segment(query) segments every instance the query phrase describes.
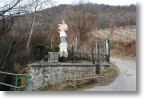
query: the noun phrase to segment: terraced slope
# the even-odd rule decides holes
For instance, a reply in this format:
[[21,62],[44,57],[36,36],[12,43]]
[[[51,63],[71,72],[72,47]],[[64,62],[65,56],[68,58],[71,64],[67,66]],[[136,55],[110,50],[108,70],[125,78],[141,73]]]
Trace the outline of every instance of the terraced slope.
[[106,35],[110,37],[109,38],[113,41],[129,42],[136,40],[136,26],[127,26],[125,27],[117,27],[113,28],[113,30],[109,28],[97,30],[96,32],[96,29],[93,33],[98,37],[102,38],[103,39]]

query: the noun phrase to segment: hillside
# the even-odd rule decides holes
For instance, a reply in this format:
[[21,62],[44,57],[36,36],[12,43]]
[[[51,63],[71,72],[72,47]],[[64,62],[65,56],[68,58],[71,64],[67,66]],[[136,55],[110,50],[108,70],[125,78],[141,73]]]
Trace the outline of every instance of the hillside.
[[[63,20],[65,20],[69,27],[67,35],[68,35],[67,40],[68,40],[69,48],[70,48],[75,39],[75,34],[76,36],[77,34],[79,43],[78,44],[78,49],[82,49],[89,50],[89,49],[93,44],[96,40],[95,36],[96,38],[97,34],[99,39],[100,38],[104,39],[105,35],[105,33],[109,34],[113,32],[113,36],[110,39],[116,42],[120,41],[121,42],[125,42],[129,41],[128,43],[132,41],[131,39],[135,40],[136,39],[135,34],[136,36],[136,27],[132,28],[127,28],[126,26],[134,25],[135,27],[136,23],[136,7],[135,5],[125,6],[112,6],[108,5],[88,4],[81,4],[79,5],[61,5],[39,11],[36,15],[36,21],[34,25],[34,31],[30,45],[32,49],[36,46],[39,45],[50,45],[52,40],[53,44],[59,45],[60,41],[59,34],[57,31],[57,24],[61,22]],[[14,28],[14,33],[18,33],[18,36],[22,34],[28,35],[30,31],[32,17],[30,13],[29,14],[25,14],[24,16],[17,17],[16,20]],[[24,42],[23,45],[23,49],[25,48],[26,42]],[[25,41],[27,41],[27,37],[24,37]],[[110,29],[113,27],[113,30]]]
[[[136,25],[136,7],[135,5],[125,6],[112,6],[106,5],[90,4],[86,4],[83,6],[87,6],[84,8],[83,7],[79,7],[79,10],[84,9],[84,14],[88,14],[91,16],[93,16],[93,19],[95,23],[96,24],[92,23],[92,25],[93,29],[97,27],[98,29],[102,29],[110,27],[112,25],[117,26],[115,27],[131,25]],[[59,5],[61,6],[56,6],[51,8],[40,11],[36,16],[36,21],[35,26],[34,33],[33,37],[43,35],[45,35],[45,39],[49,40],[48,41],[52,39],[59,39],[58,36],[59,35],[57,32],[57,25],[60,21],[64,19],[69,26],[69,35],[74,34],[72,33],[76,32],[71,25],[74,21],[73,22],[75,16],[73,14],[74,10],[80,5]],[[17,27],[19,28],[14,30],[16,30],[16,32],[24,33],[28,33],[30,30],[30,26],[32,18],[29,13],[27,16],[27,14],[24,16],[20,16],[22,17],[17,18],[15,27]],[[85,10],[86,7],[93,11],[91,11]],[[92,31],[93,30],[89,30],[88,32]],[[20,31],[17,31],[18,30]]]
[[136,31],[136,26],[134,25],[130,26],[126,26],[122,27],[123,26],[119,27],[115,27],[112,29],[113,28],[108,28],[95,30],[93,31],[93,35],[94,35],[99,38],[103,40],[104,40],[105,36],[107,35],[109,37],[111,44],[111,51],[112,55],[116,56],[120,56],[123,57],[123,56],[127,57],[131,56],[129,57],[136,57],[136,34],[137,36]]
[[111,40],[112,41],[127,42],[125,43],[129,42],[137,40],[136,39],[136,26],[135,25],[133,26],[127,26],[121,27],[123,26],[119,27],[114,27],[113,30],[110,28],[101,29],[93,31],[94,34],[98,37],[102,39],[103,38],[105,38],[106,34]]
[[[62,20],[64,19],[67,24],[68,24],[69,28],[67,35],[68,35],[67,39],[68,43],[70,49],[72,47],[71,46],[74,42],[77,35],[78,39],[78,49],[82,49],[86,48],[90,51],[91,51],[91,47],[96,41],[96,34],[93,34],[99,32],[99,30],[103,32],[98,33],[101,35],[105,32],[110,33],[108,29],[108,28],[125,26],[132,25],[136,25],[136,5],[124,6],[115,6],[103,5],[93,4],[87,3],[89,4],[69,5],[61,5],[46,9],[43,10],[36,13],[36,18],[33,30],[33,34],[30,43],[30,50],[28,54],[26,51],[26,46],[30,32],[31,28],[32,18],[31,13],[27,13],[24,15],[14,17],[14,24],[11,30],[1,38],[0,47],[1,52],[0,55],[0,64],[4,64],[3,63],[6,57],[7,60],[6,65],[9,66],[14,66],[15,62],[17,63],[26,64],[32,59],[33,51],[35,47],[40,45],[43,46],[47,46],[51,44],[51,40],[55,45],[59,45],[60,41],[59,34],[57,31],[57,24]],[[129,54],[131,50],[130,49],[134,48],[137,49],[132,45],[136,44],[134,40],[134,42],[122,43],[126,40],[124,39],[123,38],[122,42],[111,42],[113,46],[114,45],[113,49],[117,49],[118,51],[120,47],[122,50],[126,50]],[[121,33],[124,35],[127,35],[127,39],[131,38],[131,33],[134,33],[126,29],[116,29],[115,32],[118,32],[118,34],[122,35]],[[134,50],[133,49],[134,57],[136,52],[135,50]],[[120,46],[115,48],[115,45],[122,45]],[[117,39],[115,35],[113,39]],[[129,51],[127,51],[127,47],[129,48]],[[136,29],[135,29],[131,31],[136,31]],[[0,23],[0,27],[1,25],[3,23]],[[125,32],[121,32],[122,31],[127,31]]]
[[[44,9],[42,4],[48,4],[43,0],[35,0],[31,3],[25,4],[21,6],[20,0],[14,0],[15,2],[11,1],[11,3],[0,8],[0,70],[5,72],[19,73],[22,74],[26,72],[32,74],[33,70],[30,69],[28,64],[33,63],[40,63],[41,66],[47,67],[45,63],[50,62],[49,66],[52,67],[51,63],[55,63],[54,69],[50,68],[46,69],[40,69],[38,64],[38,70],[34,70],[38,78],[43,78],[38,81],[37,78],[35,80],[43,85],[43,81],[47,83],[44,77],[46,77],[47,81],[59,78],[66,80],[56,75],[61,75],[64,77],[63,74],[55,74],[49,75],[50,72],[53,71],[62,73],[60,68],[55,68],[60,65],[54,62],[63,62],[66,66],[66,62],[72,62],[72,69],[74,65],[73,63],[78,62],[79,66],[83,66],[86,61],[88,67],[93,61],[93,66],[97,63],[96,67],[92,67],[92,72],[99,74],[100,72],[101,62],[107,61],[106,68],[111,61],[109,60],[114,56],[122,56],[122,58],[129,57],[135,58],[136,56],[136,5],[124,6],[113,6],[100,4],[84,3],[80,3],[76,5],[64,5],[54,6],[50,8]],[[23,81],[26,80],[25,77],[16,75],[16,80],[13,76],[7,75],[3,75],[3,72],[0,75],[0,82],[3,81],[7,84],[17,85],[17,87],[24,84]],[[62,29],[58,29],[58,24],[63,22],[62,21],[68,25],[68,31],[66,28],[66,33],[67,35],[66,40]],[[2,86],[0,84],[0,89],[5,90],[12,90],[8,87]],[[89,67],[85,69],[80,68],[85,71],[84,74],[88,74],[87,77],[89,76],[88,72]],[[106,44],[105,35],[109,38]],[[61,36],[61,45],[60,42],[60,34],[63,34],[64,36]],[[44,71],[49,71],[48,75]],[[47,78],[48,76],[53,78],[51,79]],[[58,30],[62,30],[59,34]],[[34,77],[27,77],[31,79]],[[112,74],[117,72],[113,71]],[[48,0],[50,4],[51,0]],[[68,57],[66,56],[68,51]],[[66,46],[68,42],[68,47]],[[109,43],[111,45],[108,47]],[[101,67],[104,69],[105,73],[105,68]],[[44,73],[39,73],[43,71]],[[76,77],[77,78],[74,73],[73,75]],[[106,78],[111,78],[110,76]],[[50,53],[55,52],[57,53]],[[42,65],[45,64],[46,66]]]

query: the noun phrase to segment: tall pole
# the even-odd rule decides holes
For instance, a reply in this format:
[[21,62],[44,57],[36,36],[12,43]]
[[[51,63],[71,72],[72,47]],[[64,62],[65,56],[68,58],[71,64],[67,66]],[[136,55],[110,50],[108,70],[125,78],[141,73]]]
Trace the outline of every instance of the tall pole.
[[94,48],[92,46],[92,63],[95,64],[94,52]]
[[97,51],[98,55],[97,53],[98,56],[96,68],[96,74],[99,74],[100,72],[100,47],[97,43]]
[[105,41],[106,53],[106,60],[109,64],[110,60],[110,42],[108,38],[106,38]]

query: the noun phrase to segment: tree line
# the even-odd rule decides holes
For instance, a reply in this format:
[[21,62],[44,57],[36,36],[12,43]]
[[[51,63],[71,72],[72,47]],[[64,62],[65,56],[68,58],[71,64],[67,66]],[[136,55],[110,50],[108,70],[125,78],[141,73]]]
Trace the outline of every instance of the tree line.
[[[38,45],[48,45],[51,41],[55,41],[59,42],[59,35],[57,32],[57,25],[60,21],[64,19],[69,26],[68,37],[68,42],[71,43],[77,39],[79,42],[79,44],[87,39],[91,36],[93,36],[89,33],[96,28],[101,29],[109,27],[118,26],[136,25],[136,5],[124,6],[117,6],[103,5],[88,3],[80,3],[73,5],[61,5],[52,7],[54,4],[53,0],[32,0],[26,4],[22,5],[18,4],[22,1],[20,0],[15,0],[17,1],[13,2],[6,6],[3,6],[0,10],[0,52],[1,50],[0,57],[0,63],[1,69],[6,68],[5,66],[9,66],[13,65],[18,62],[23,64],[27,64],[30,59],[31,52],[33,48],[34,48]],[[47,6],[47,9],[42,8],[43,6]],[[94,41],[89,41],[92,42]]]

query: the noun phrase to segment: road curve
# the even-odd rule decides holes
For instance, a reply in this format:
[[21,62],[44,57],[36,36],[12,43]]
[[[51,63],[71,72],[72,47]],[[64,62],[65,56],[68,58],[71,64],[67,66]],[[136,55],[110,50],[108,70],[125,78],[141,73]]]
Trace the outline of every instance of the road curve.
[[111,58],[111,62],[116,65],[118,66],[120,72],[118,76],[111,84],[104,86],[96,86],[92,88],[86,89],[83,91],[136,91],[136,61],[127,59],[113,58]]

